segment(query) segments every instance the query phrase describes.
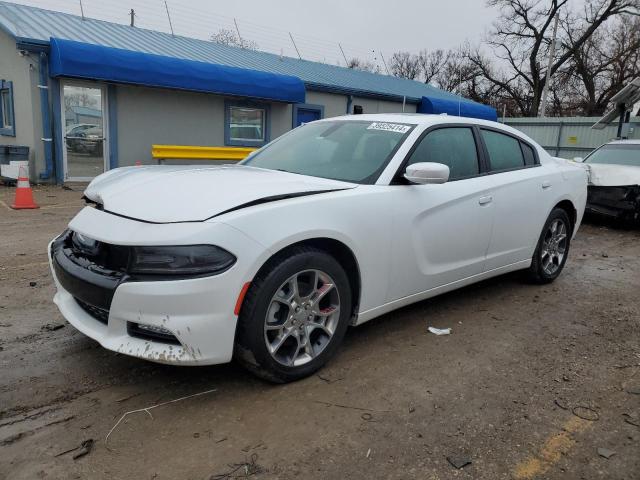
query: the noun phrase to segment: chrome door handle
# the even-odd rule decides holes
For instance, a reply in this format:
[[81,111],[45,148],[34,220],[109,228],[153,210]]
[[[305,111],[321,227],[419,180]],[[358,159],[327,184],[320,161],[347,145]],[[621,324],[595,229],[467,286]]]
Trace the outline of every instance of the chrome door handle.
[[543,181],[542,183],[542,187],[543,189],[547,189],[551,187],[551,182],[549,181]]
[[485,205],[491,202],[492,202],[492,196],[485,196],[479,198],[478,203],[481,205]]

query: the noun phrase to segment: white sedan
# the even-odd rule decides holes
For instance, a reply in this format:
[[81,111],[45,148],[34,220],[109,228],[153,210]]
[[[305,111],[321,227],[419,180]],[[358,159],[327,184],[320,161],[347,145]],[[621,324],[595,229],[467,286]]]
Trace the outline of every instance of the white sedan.
[[349,325],[357,325],[398,308],[506,272],[526,269],[530,278],[539,283],[552,282],[562,271],[585,208],[587,175],[582,167],[554,160],[541,147],[520,132],[498,123],[465,118],[427,115],[389,114],[339,117],[306,124],[273,141],[236,166],[158,166],[118,168],[96,178],[84,192],[89,204],[48,247],[57,290],[54,300],[64,316],[79,330],[113,351],[158,362],[186,365],[223,363],[235,358],[255,373],[274,382],[292,381],[313,373],[334,355]]

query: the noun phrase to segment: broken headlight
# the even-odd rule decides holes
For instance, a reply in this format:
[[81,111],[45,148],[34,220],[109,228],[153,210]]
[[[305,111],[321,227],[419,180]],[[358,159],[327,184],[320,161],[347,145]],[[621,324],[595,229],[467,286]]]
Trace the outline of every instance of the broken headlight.
[[229,252],[219,247],[211,245],[192,245],[190,246],[152,246],[132,247],[131,251],[129,271],[131,274],[174,275],[210,275],[220,273],[231,267],[236,262],[236,257]]

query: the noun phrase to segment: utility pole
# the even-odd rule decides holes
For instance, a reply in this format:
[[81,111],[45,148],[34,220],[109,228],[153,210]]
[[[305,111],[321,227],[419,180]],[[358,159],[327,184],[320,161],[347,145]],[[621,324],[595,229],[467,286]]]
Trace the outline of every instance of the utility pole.
[[82,0],[79,0],[80,7],[82,20],[85,20],[85,17],[83,7]]
[[173,31],[172,23],[169,10],[168,8],[167,1],[165,0],[164,2],[168,19],[171,32],[171,35],[174,36],[174,29]]
[[130,26],[133,27],[135,26],[135,13],[134,9],[131,9],[130,12]]
[[300,59],[302,59],[299,51],[291,33],[289,32],[288,31],[291,40],[293,44],[299,58]]
[[539,113],[539,117],[546,117],[546,108],[549,86],[551,79],[551,70],[553,62],[557,37],[557,31],[559,19],[559,12],[556,12],[555,21],[554,19],[553,35],[550,47],[549,54],[545,83],[543,89]]

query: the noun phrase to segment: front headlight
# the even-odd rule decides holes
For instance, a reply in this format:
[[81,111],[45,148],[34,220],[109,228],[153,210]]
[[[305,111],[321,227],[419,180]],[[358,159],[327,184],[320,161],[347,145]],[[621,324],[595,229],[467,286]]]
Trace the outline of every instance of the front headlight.
[[211,245],[192,245],[190,246],[153,246],[131,247],[131,252],[129,272],[133,274],[172,275],[203,275],[220,273],[231,267],[236,262],[236,257],[229,252],[219,247]]

